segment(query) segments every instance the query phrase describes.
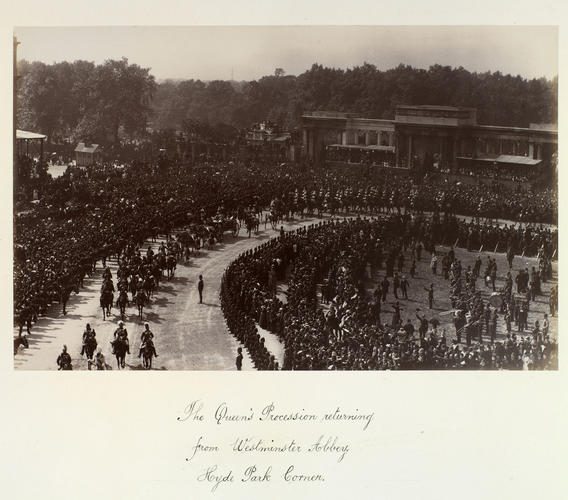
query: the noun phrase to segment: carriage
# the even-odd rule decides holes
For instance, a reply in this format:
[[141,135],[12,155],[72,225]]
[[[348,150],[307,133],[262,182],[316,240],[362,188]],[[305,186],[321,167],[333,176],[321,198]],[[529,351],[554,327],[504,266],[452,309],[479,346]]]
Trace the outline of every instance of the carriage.
[[215,227],[218,234],[221,238],[225,231],[231,231],[233,237],[237,237],[240,229],[240,224],[235,217],[226,218],[222,217],[219,217],[212,220],[213,227]]

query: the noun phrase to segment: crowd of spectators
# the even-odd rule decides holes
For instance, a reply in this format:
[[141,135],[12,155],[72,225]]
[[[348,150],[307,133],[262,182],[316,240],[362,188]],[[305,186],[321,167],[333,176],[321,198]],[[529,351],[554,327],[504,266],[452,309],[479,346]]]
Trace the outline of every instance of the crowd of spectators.
[[214,215],[221,204],[228,211],[236,210],[237,205],[263,202],[267,205],[272,196],[286,188],[290,180],[290,172],[274,172],[269,176],[264,176],[262,189],[258,189],[259,170],[236,165],[228,166],[205,165],[194,169],[181,168],[165,172],[136,165],[120,169],[110,166],[93,167],[88,170],[70,169],[62,176],[47,183],[41,200],[24,211],[15,214],[14,229],[14,301],[16,321],[21,323],[44,313],[49,305],[60,300],[71,289],[77,290],[86,275],[90,274],[98,261],[112,255],[117,255],[131,242],[141,245],[145,238],[157,233],[166,234],[174,228],[191,220],[198,214]]
[[524,167],[516,165],[511,166],[501,165],[490,165],[478,163],[474,165],[459,164],[454,173],[475,177],[481,177],[489,179],[493,179],[508,180],[521,183],[531,181],[539,177],[543,173],[539,170],[535,170],[534,167]]
[[[475,186],[415,184],[408,178],[377,174],[370,177],[363,172],[314,170],[301,165],[283,165],[269,169],[260,165],[232,162],[224,163],[151,167],[135,163],[119,168],[112,165],[94,166],[86,170],[74,167],[55,179],[47,178],[42,185],[42,198],[14,214],[14,304],[16,321],[23,324],[43,313],[51,303],[63,300],[73,291],[78,291],[84,278],[92,272],[97,262],[111,255],[118,255],[131,241],[140,246],[145,238],[157,232],[164,234],[190,221],[197,213],[216,214],[220,205],[228,213],[234,213],[240,208],[253,205],[266,208],[274,198],[280,198],[287,211],[292,212],[318,207],[329,211],[354,210],[370,212],[420,213],[425,211],[548,222],[553,222],[556,215],[556,196],[553,190],[536,193],[517,193],[498,186],[482,189]],[[497,243],[502,250],[511,245],[531,256],[544,243],[555,249],[556,233],[537,225],[509,227],[508,232],[496,231],[495,226],[478,223],[471,224],[452,218],[452,222],[445,221],[443,233],[448,239],[459,238],[460,244],[475,247],[482,241],[492,246]]]
[[[236,336],[242,335],[234,324],[246,324],[253,337],[257,324],[279,336],[285,347],[284,369],[293,370],[442,369],[528,369],[551,368],[556,367],[556,342],[536,326],[526,338],[510,333],[505,340],[497,340],[490,315],[484,331],[480,323],[490,309],[488,304],[475,289],[476,281],[467,269],[467,288],[456,294],[454,306],[462,309],[463,317],[457,314],[455,324],[455,338],[450,338],[450,333],[438,328],[438,321],[426,319],[425,314],[403,320],[399,302],[385,306],[385,296],[380,288],[373,294],[367,293],[364,284],[365,277],[384,266],[388,277],[393,275],[403,249],[411,248],[414,258],[420,258],[420,247],[433,252],[445,233],[455,227],[456,220],[439,221],[401,216],[395,214],[372,220],[358,218],[318,224],[286,234],[242,255],[229,266],[223,278],[221,300],[229,327]],[[288,281],[287,300],[281,300],[276,293],[275,282],[284,277],[288,267],[292,270]],[[384,306],[393,311],[391,324],[381,321]],[[449,278],[455,280],[461,263],[454,259]],[[482,330],[490,337],[488,344],[482,344]],[[326,314],[321,304],[329,301],[329,310]],[[550,249],[545,242],[542,252],[548,254]],[[466,343],[462,344],[462,330]]]
[[350,148],[340,147],[328,146],[326,153],[326,160],[339,162],[356,163],[360,164],[377,165],[387,167],[395,167],[395,158],[394,151],[376,150],[363,148],[349,147]]

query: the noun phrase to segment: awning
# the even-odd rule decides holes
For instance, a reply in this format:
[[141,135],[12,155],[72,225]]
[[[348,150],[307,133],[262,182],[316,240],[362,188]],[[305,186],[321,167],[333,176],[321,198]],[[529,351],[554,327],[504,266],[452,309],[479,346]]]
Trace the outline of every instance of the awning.
[[514,165],[535,166],[541,163],[543,160],[533,159],[525,156],[507,155],[500,155],[496,157],[478,157],[474,158],[468,157],[458,157],[459,160],[479,161],[491,163],[501,163],[503,164]]
[[282,143],[290,139],[290,136],[287,136],[283,135],[285,136],[280,136],[268,139],[268,142],[277,142]]
[[17,140],[29,140],[36,139],[38,140],[47,139],[47,136],[45,135],[31,132],[22,130],[17,130],[16,132],[16,136]]
[[329,147],[347,149],[355,149],[367,151],[380,151],[395,152],[395,146],[373,145],[352,145],[354,144],[347,145],[337,144],[333,144],[328,146]]
[[537,165],[542,162],[542,160],[529,158],[524,156],[505,155],[501,155],[495,160],[499,163],[519,164],[526,165]]
[[75,150],[75,152],[86,153],[94,153],[98,148],[98,144],[92,144],[88,146],[81,142],[82,143],[79,143]]

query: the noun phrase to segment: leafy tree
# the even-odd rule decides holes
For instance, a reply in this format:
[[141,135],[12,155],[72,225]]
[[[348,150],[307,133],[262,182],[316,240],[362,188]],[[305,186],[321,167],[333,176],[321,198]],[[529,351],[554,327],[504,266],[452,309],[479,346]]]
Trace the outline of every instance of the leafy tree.
[[156,89],[155,78],[149,73],[149,69],[145,69],[135,64],[128,64],[128,59],[124,58],[120,61],[108,60],[102,65],[96,67],[93,76],[86,114],[95,116],[98,122],[96,128],[106,130],[114,145],[119,144],[119,132],[122,127],[127,134],[132,134],[145,131],[152,96]]
[[50,139],[69,136],[76,140],[85,138],[116,144],[121,134],[138,137],[143,135],[148,124],[154,130],[171,128],[198,135],[204,140],[232,137],[234,129],[220,128],[219,123],[238,129],[247,128],[253,123],[269,120],[289,130],[300,127],[302,113],[313,110],[329,110],[352,112],[362,117],[393,119],[398,104],[433,104],[471,107],[478,108],[478,123],[526,127],[532,122],[556,122],[558,110],[558,79],[529,79],[497,72],[470,72],[462,67],[454,68],[437,64],[427,69],[419,69],[402,64],[382,72],[369,62],[346,70],[326,67],[316,63],[308,70],[298,76],[286,75],[282,68],[276,68],[273,74],[248,82],[186,80],[178,82],[167,80],[157,85],[149,71],[123,59],[98,65],[85,61],[47,65],[42,63],[19,61],[18,126],[46,133]]

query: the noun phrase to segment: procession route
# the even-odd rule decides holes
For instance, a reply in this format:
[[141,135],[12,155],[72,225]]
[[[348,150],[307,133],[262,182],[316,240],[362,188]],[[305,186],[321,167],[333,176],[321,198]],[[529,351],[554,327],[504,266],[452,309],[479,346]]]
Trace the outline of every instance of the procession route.
[[[179,262],[174,277],[170,282],[164,277],[149,306],[145,308],[142,322],[138,319],[135,305],[131,304],[126,309],[125,323],[130,343],[130,354],[126,358],[126,369],[144,369],[138,356],[141,334],[146,320],[155,336],[154,343],[159,357],[153,359],[152,369],[165,370],[236,370],[235,360],[238,347],[243,347],[243,370],[253,370],[254,366],[246,349],[227,329],[219,300],[221,278],[228,265],[242,253],[280,234],[261,222],[259,235],[248,237],[243,226],[236,239],[226,232],[223,243],[217,244],[210,250],[205,247],[198,256],[192,256],[188,263]],[[56,303],[33,325],[28,349],[20,347],[14,358],[14,368],[25,370],[57,370],[56,360],[65,343],[72,358],[73,369],[87,369],[86,357],[80,355],[83,333],[88,322],[96,332],[96,338],[108,364],[116,371],[117,363],[111,351],[110,342],[120,319],[119,309],[113,306],[111,317],[103,322],[99,301],[103,270],[99,261],[95,275],[84,280],[84,286],[78,295],[72,293],[67,306],[67,314],[63,316],[61,306]],[[283,349],[278,338],[270,332],[262,331],[268,351],[278,353],[277,359],[282,362]],[[288,231],[322,220],[314,218],[303,218],[280,224]],[[197,284],[200,273],[204,280],[203,304],[199,304]],[[111,270],[116,288],[117,261],[109,258],[107,265]],[[146,241],[142,250],[143,254],[150,245],[155,253],[163,238],[154,242]],[[19,334],[16,327],[13,335]]]
[[[127,306],[125,323],[129,336],[131,353],[126,359],[126,369],[143,369],[138,353],[144,321],[148,321],[155,336],[154,341],[159,357],[153,359],[153,369],[170,370],[236,370],[235,361],[238,347],[243,347],[243,370],[253,370],[254,366],[246,349],[228,330],[220,307],[219,298],[221,278],[228,265],[242,253],[280,234],[261,222],[259,234],[248,239],[244,226],[236,239],[226,232],[224,242],[211,249],[202,249],[198,256],[192,256],[188,264],[180,262],[172,280],[163,279],[149,307],[145,308],[143,321],[138,320],[134,304]],[[87,369],[87,360],[80,356],[83,330],[88,322],[96,331],[97,340],[108,363],[113,369],[117,369],[116,359],[112,356],[110,342],[120,319],[118,309],[114,306],[110,320],[103,321],[99,303],[100,287],[102,283],[102,268],[99,261],[97,270],[92,278],[86,278],[79,295],[72,294],[67,306],[67,315],[63,316],[60,305],[56,303],[33,326],[28,349],[20,347],[14,358],[14,369],[33,370],[57,370],[56,359],[65,343],[71,355],[74,369]],[[441,276],[430,276],[428,255],[426,251],[423,260],[417,263],[417,281],[411,280],[408,301],[402,300],[404,318],[414,319],[415,307],[424,307],[427,298],[420,280],[435,283],[435,311],[422,310],[430,317],[451,309],[445,282]],[[543,285],[544,296],[540,296],[530,309],[529,326],[537,319],[542,320],[542,315],[547,309],[547,299],[551,286],[557,282],[557,262],[553,262],[554,280]],[[259,334],[264,337],[267,349],[283,367],[284,347],[276,335],[259,327],[256,317]],[[508,267],[505,262],[505,254],[482,251],[483,270],[488,256],[496,258],[498,263],[498,284],[501,285]],[[288,231],[327,219],[327,215],[322,218],[304,218],[281,224]],[[456,252],[465,267],[472,264],[478,253],[457,248]],[[516,256],[514,262],[514,271],[536,265],[536,259]],[[204,277],[204,304],[199,304],[197,285],[199,273]],[[452,316],[438,316],[442,327],[453,333]],[[499,315],[497,339],[502,340],[505,334],[503,317]],[[111,259],[106,262],[111,269],[116,287],[117,262]],[[557,338],[557,318],[550,317],[551,336]],[[142,251],[151,246],[155,252],[163,239],[158,238],[156,242],[146,241]],[[390,322],[392,312],[388,305],[384,311],[384,321]],[[287,286],[280,282],[278,295],[286,302],[283,292]],[[481,285],[482,294],[487,299],[491,291]],[[450,248],[438,245],[436,249],[446,251]],[[389,292],[389,302],[395,300]],[[338,218],[343,219],[346,215],[340,214]],[[410,261],[406,251],[406,263]]]

